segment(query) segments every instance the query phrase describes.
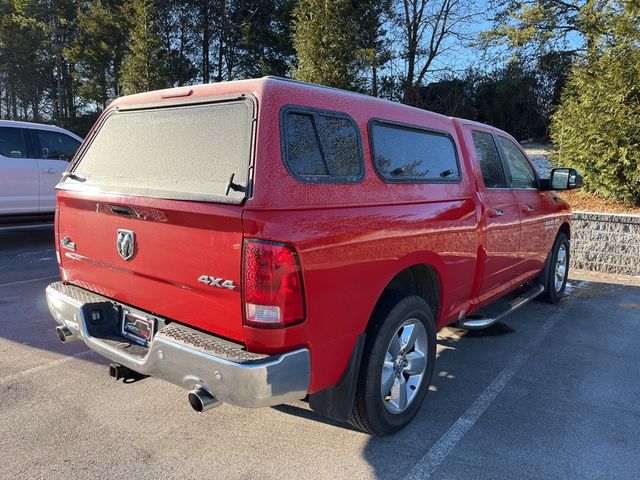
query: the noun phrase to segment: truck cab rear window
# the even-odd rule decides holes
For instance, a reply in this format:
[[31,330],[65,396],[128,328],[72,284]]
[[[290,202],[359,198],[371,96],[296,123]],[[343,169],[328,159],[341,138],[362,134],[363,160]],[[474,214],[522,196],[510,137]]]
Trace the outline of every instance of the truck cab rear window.
[[354,121],[346,115],[338,113],[285,107],[281,115],[281,122],[283,133],[283,157],[287,168],[292,175],[302,181],[316,183],[343,183],[358,182],[364,175],[364,165],[359,132]]
[[450,136],[442,133],[423,130],[416,128],[379,122],[375,121],[370,128],[374,165],[378,173],[385,181],[392,182],[430,183],[447,182],[456,182],[460,180],[460,173],[456,148]]
[[[251,159],[254,109],[251,99],[243,99],[204,104],[118,111],[108,115],[75,166],[74,173],[86,179],[83,183],[67,178],[61,187],[66,189],[81,190],[88,188],[94,191],[183,200],[208,201],[224,203],[241,203],[249,187],[249,164]],[[233,188],[228,188],[233,175]]]

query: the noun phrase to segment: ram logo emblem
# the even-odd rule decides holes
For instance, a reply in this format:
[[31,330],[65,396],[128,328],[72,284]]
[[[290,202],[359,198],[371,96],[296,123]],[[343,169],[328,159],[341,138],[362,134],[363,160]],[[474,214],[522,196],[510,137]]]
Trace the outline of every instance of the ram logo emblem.
[[119,229],[117,233],[117,239],[116,244],[117,250],[120,256],[126,261],[130,260],[134,256],[135,252],[135,233],[129,230]]

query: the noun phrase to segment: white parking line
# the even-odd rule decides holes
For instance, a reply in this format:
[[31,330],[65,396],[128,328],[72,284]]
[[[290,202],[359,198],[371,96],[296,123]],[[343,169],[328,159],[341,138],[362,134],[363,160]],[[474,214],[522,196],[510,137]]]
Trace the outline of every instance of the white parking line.
[[564,312],[557,312],[541,327],[525,351],[516,356],[512,363],[503,369],[464,413],[418,462],[405,478],[404,480],[420,480],[429,479],[433,473],[442,463],[464,436],[474,425],[490,405],[501,392],[531,355],[564,315]]
[[32,279],[19,281],[11,282],[0,284],[0,287],[4,287],[17,285],[47,280],[59,279],[59,276],[52,276],[48,277],[43,277]]
[[14,381],[26,376],[45,370],[62,365],[73,360],[81,358],[88,355],[88,354],[92,353],[92,350],[85,350],[70,356],[65,357],[48,363],[31,368],[15,374],[0,378],[0,385]]

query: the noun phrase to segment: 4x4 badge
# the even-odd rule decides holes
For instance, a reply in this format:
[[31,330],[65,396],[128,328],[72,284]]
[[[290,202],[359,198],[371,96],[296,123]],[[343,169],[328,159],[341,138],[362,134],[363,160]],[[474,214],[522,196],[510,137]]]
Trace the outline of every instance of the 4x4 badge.
[[134,256],[135,252],[135,233],[129,230],[119,229],[118,231],[116,245],[119,255],[125,260],[130,260]]
[[201,275],[197,280],[197,281],[213,287],[224,288],[231,290],[235,289],[235,285],[233,281],[206,275]]

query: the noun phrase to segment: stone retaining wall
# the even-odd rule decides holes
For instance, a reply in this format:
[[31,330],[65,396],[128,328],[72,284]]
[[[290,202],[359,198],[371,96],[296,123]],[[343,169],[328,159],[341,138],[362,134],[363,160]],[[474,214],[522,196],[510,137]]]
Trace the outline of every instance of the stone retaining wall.
[[633,215],[581,212],[574,212],[571,236],[571,245],[572,249],[571,268],[616,274],[640,276],[640,215]]

